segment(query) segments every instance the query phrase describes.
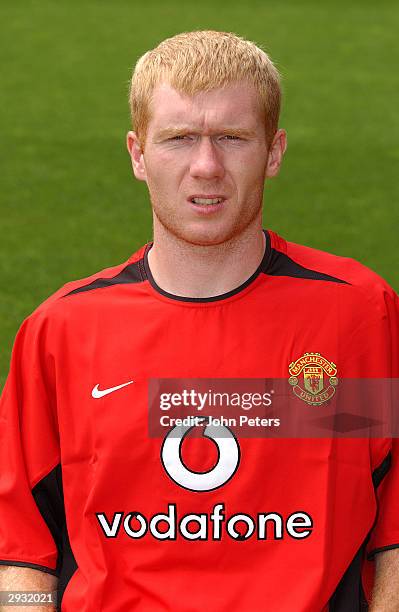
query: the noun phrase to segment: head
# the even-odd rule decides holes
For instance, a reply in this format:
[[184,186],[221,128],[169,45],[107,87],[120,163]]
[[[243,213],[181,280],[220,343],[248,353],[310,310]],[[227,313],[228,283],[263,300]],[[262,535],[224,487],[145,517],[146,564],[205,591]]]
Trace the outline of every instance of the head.
[[[163,41],[154,49],[146,53],[138,60],[132,76],[129,97],[133,128],[126,138],[135,177],[147,182],[154,213],[154,234],[157,226],[188,242],[205,245],[216,244],[229,240],[255,222],[261,225],[263,190],[265,178],[277,174],[286,146],[285,132],[278,129],[281,95],[279,74],[267,54],[253,43],[231,33],[212,31],[196,31],[180,34]],[[222,202],[209,205],[191,200],[197,196],[217,196]]]

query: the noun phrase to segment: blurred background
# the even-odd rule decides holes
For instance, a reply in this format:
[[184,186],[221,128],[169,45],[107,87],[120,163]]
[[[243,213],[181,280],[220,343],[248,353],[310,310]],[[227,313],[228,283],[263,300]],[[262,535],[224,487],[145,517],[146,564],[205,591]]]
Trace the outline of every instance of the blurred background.
[[288,148],[280,175],[266,184],[264,224],[289,240],[360,260],[399,290],[399,184],[397,179],[399,162],[399,4],[395,1],[347,0],[221,1],[203,0],[199,3],[178,0],[138,2],[126,0],[70,0],[66,2],[23,0],[2,0],[0,11],[2,73],[0,91],[1,124],[0,257],[0,390],[7,374],[13,339],[23,319],[63,284],[125,261],[139,246],[151,239],[151,213],[145,185],[133,178],[124,138],[130,126],[127,98],[129,76],[137,58],[161,40],[183,30],[208,29],[232,31],[263,46],[282,73],[284,98],[280,126],[288,130]]

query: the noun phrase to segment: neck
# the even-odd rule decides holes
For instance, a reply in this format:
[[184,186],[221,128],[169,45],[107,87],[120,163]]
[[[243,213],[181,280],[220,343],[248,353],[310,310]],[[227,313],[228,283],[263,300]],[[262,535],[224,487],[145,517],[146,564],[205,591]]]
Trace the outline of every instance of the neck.
[[207,298],[223,294],[236,288],[246,281],[257,269],[263,257],[265,249],[265,239],[261,224],[261,218],[257,224],[250,226],[239,235],[221,244],[208,246],[194,245],[176,237],[163,227],[154,224],[154,236],[153,245],[148,254],[148,261],[152,275],[158,286],[165,291],[178,296],[198,298]]

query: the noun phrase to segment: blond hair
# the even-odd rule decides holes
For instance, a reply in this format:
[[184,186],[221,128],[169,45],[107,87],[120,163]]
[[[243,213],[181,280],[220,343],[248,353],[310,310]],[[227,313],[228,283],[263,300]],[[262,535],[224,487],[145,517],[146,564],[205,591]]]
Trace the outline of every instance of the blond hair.
[[266,139],[269,145],[278,127],[281,99],[280,75],[267,54],[256,44],[232,33],[209,30],[180,33],[163,41],[156,47],[139,58],[134,69],[129,90],[129,101],[132,123],[143,148],[145,143],[150,115],[150,105],[152,93],[158,83],[167,82],[180,93],[192,96],[200,92],[207,91],[243,80],[253,84],[259,96],[260,105],[265,118]]

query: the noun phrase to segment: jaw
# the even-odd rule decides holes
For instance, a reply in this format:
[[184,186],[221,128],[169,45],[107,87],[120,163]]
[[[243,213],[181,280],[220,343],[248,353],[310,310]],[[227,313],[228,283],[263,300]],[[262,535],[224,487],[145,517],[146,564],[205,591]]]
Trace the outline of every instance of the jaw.
[[185,243],[192,246],[216,247],[241,239],[246,240],[247,236],[262,229],[262,201],[251,215],[242,215],[230,216],[223,211],[213,214],[200,214],[190,215],[185,219],[175,214],[166,214],[163,208],[159,211],[158,207],[153,207],[153,217],[154,241]]

